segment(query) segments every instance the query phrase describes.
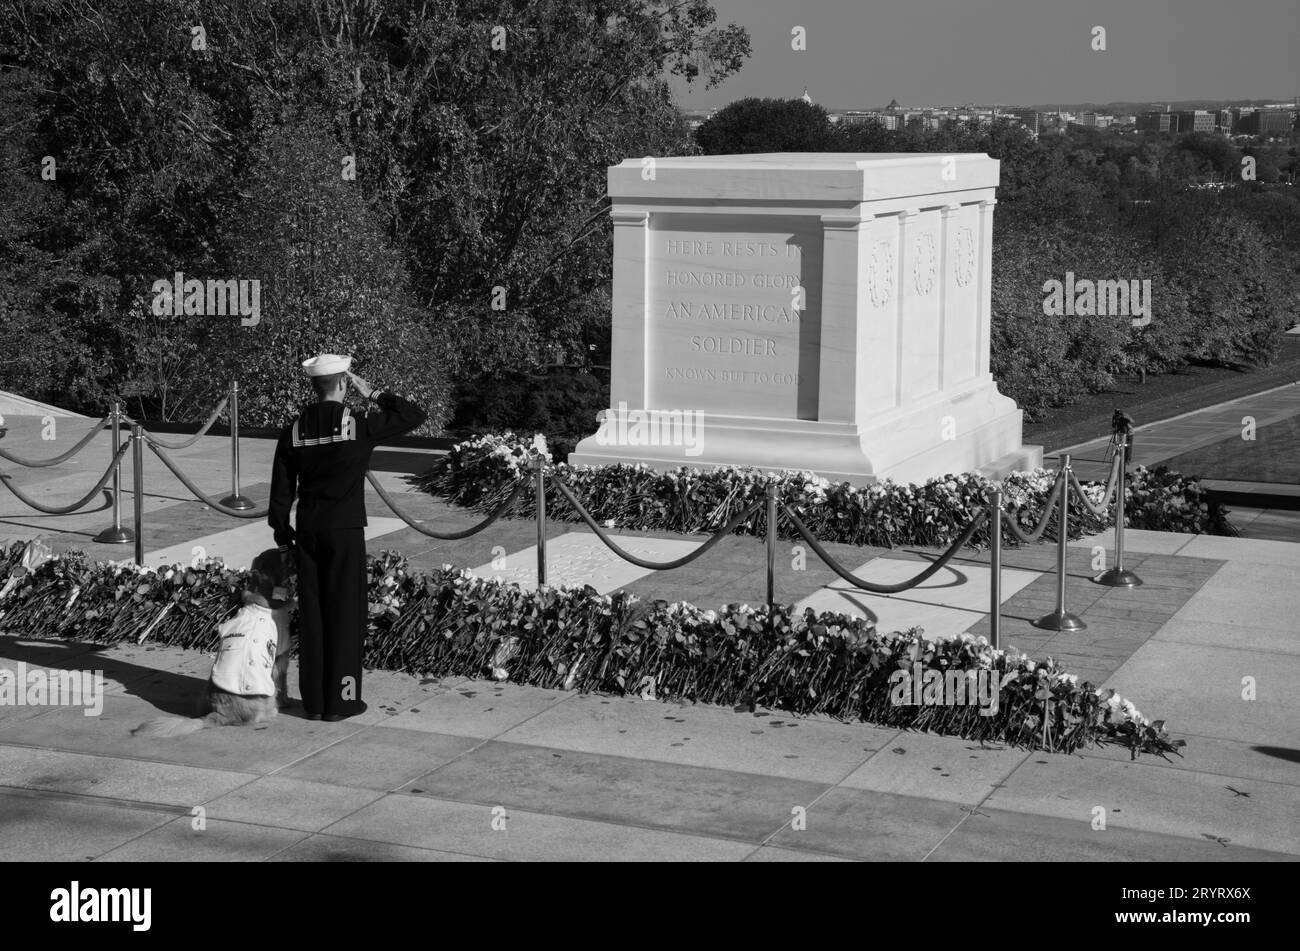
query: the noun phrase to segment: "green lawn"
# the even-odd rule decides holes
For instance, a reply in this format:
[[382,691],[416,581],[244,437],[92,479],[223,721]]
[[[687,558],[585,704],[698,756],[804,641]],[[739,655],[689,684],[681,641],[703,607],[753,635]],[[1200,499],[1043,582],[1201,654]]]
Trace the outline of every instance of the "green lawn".
[[1300,484],[1300,416],[1292,418],[1257,429],[1255,441],[1244,441],[1239,435],[1159,463],[1183,474],[1213,479],[1226,479],[1259,482]]
[[1123,408],[1141,425],[1225,401],[1259,392],[1300,379],[1300,335],[1284,335],[1273,365],[1266,368],[1247,370],[1217,366],[1191,365],[1176,373],[1148,377],[1146,384],[1140,384],[1135,377],[1121,377],[1110,391],[1086,396],[1074,405],[1052,409],[1042,421],[1024,424],[1024,442],[1042,445],[1048,451],[1108,435],[1110,431],[1110,415],[1115,407]]

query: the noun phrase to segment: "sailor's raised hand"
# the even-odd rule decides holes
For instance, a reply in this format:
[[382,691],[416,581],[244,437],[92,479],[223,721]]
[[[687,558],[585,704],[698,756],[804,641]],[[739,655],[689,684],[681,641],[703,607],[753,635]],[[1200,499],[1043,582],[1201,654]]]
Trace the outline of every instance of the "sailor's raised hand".
[[361,395],[363,398],[370,399],[374,391],[373,386],[365,380],[354,374],[350,371],[346,371],[348,377]]

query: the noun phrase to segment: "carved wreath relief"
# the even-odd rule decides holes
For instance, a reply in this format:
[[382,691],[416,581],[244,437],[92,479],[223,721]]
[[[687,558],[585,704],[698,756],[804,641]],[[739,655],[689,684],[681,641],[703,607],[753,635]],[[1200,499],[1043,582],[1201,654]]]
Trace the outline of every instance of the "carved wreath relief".
[[968,227],[961,227],[957,234],[955,260],[954,259],[955,278],[959,286],[967,286],[974,276],[976,263],[975,256],[975,242],[972,230]]
[[868,288],[870,299],[875,307],[884,307],[893,295],[895,276],[895,258],[892,243],[885,241],[878,241],[872,249],[868,269]]
[[926,232],[917,236],[913,248],[913,275],[916,291],[921,295],[927,295],[934,286],[937,269],[937,254],[932,233]]

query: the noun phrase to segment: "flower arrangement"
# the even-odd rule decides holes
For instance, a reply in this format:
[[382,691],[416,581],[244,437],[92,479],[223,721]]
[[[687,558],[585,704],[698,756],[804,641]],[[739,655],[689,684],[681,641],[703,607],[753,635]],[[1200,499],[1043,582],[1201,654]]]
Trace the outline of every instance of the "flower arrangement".
[[[921,629],[883,634],[864,618],[778,606],[729,605],[715,612],[684,602],[644,601],[624,592],[604,596],[590,587],[531,590],[450,567],[415,572],[400,553],[385,551],[368,563],[370,613],[364,660],[367,667],[437,676],[489,677],[542,687],[753,707],[760,704],[801,714],[818,714],[1066,753],[1095,743],[1121,743],[1136,754],[1177,752],[1183,741],[1169,739],[1163,721],[1149,721],[1128,701],[1079,682],[1050,658],[1036,662],[1022,654],[992,649],[983,637],[928,638]],[[87,561],[82,551],[46,559],[0,598],[0,629],[36,637],[72,637],[102,643],[139,640],[211,651],[217,643],[217,626],[237,608],[247,575],[213,560],[159,569]],[[998,711],[986,717],[974,706],[901,706],[891,700],[890,674],[919,663],[928,669],[996,672]],[[0,577],[15,575],[25,546],[20,541],[0,551]]]
[[[685,466],[660,473],[644,465],[571,466],[550,461],[550,455],[521,437],[508,434],[480,436],[458,444],[418,481],[419,486],[456,504],[487,512],[499,506],[540,457],[547,465],[547,474],[562,478],[594,519],[630,530],[664,530],[688,534],[714,531],[764,493],[768,483],[774,481],[784,504],[799,507],[801,519],[819,540],[888,548],[901,545],[946,546],[956,539],[985,504],[993,481],[974,473],[949,475],[914,485],[885,481],[866,487],[830,482],[811,473],[787,471],[775,477],[757,469],[726,466],[708,470]],[[1126,527],[1222,535],[1230,532],[1223,506],[1208,503],[1199,481],[1160,469],[1150,470],[1138,465],[1126,484]],[[1036,526],[1050,500],[1056,472],[1038,469],[1011,474],[1001,481],[1005,508],[1025,531]],[[1109,522],[1094,515],[1071,493],[1070,538],[1102,532]],[[547,517],[562,521],[579,521],[579,515],[553,485],[547,485]],[[525,518],[534,516],[535,498],[525,491],[510,514]],[[759,512],[736,529],[739,534],[764,533],[764,515]],[[1083,483],[1090,502],[1099,505],[1104,493],[1104,484]],[[972,537],[972,546],[988,545],[989,531],[984,527]],[[782,517],[778,528],[783,538],[795,535]],[[1009,530],[1004,528],[1004,542],[1015,543]]]

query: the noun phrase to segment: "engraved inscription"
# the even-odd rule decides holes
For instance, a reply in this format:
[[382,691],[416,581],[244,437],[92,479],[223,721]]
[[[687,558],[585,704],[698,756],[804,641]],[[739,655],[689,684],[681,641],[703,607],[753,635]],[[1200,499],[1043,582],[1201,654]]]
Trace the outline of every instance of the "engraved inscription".
[[688,214],[655,214],[650,231],[647,361],[648,405],[682,407],[713,414],[815,419],[818,342],[820,327],[821,229],[816,219]]

